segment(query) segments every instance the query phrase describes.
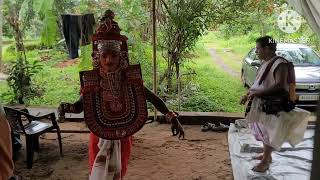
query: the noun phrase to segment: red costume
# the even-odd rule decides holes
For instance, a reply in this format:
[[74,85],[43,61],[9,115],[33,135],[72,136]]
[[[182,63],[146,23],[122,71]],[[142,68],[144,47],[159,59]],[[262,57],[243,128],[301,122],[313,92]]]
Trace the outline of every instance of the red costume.
[[[121,139],[121,163],[122,167],[121,172],[121,177],[123,177],[126,173],[128,166],[131,150],[131,149],[133,138],[134,137],[131,136]],[[99,151],[99,149],[97,145],[99,140],[99,137],[96,136],[92,133],[90,133],[89,148],[89,157],[90,173],[97,154]]]

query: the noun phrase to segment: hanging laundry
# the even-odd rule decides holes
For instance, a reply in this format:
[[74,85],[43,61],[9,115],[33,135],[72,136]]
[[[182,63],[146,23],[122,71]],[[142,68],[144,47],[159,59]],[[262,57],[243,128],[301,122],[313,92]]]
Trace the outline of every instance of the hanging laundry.
[[69,54],[69,57],[72,59],[79,57],[78,50],[80,45],[85,45],[90,44],[91,40],[92,33],[93,35],[95,22],[94,15],[92,14],[77,15],[65,14],[66,15],[62,15],[63,25],[63,32],[68,50]]

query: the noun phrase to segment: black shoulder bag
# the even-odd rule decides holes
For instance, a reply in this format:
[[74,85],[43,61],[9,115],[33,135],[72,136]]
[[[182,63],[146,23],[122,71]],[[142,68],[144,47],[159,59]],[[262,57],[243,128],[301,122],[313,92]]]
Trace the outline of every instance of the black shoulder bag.
[[[267,114],[271,114],[275,115],[282,111],[288,112],[295,108],[295,102],[291,101],[289,97],[289,92],[284,89],[283,89],[278,92],[274,93],[275,95],[261,97],[262,101],[263,101],[262,106],[262,111],[266,113]],[[273,62],[270,62],[262,76],[259,82],[260,85],[266,77],[275,61],[279,58],[278,56],[271,60]]]

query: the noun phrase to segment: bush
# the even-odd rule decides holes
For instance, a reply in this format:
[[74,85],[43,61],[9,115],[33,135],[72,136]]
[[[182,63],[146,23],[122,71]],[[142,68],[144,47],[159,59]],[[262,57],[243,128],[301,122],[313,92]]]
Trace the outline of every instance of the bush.
[[42,66],[43,65],[39,64],[39,61],[35,61],[31,64],[25,59],[23,58],[21,54],[17,56],[17,61],[13,62],[11,62],[10,69],[10,73],[7,80],[9,86],[13,92],[14,96],[14,99],[21,104],[24,104],[24,100],[29,97],[29,98],[33,97],[37,95],[37,89],[31,79],[42,67]]

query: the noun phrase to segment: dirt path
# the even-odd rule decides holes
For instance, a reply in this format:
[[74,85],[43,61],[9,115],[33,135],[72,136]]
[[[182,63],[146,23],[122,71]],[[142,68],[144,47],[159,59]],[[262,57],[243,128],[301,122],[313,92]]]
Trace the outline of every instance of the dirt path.
[[7,78],[9,76],[0,72],[0,82],[3,81],[5,81]]
[[225,63],[224,64],[224,60],[219,56],[214,48],[210,48],[208,49],[209,53],[213,59],[214,62],[226,72],[230,74],[232,76],[238,78],[236,79],[240,79],[241,77],[241,76],[240,72],[238,72],[234,70]]
[[[124,180],[162,180],[166,179],[171,180],[233,180],[227,140],[227,133],[207,132],[201,132],[200,126],[185,126],[186,136],[186,140],[181,141],[176,138],[171,136],[170,125],[161,125],[155,123],[148,124],[134,136],[134,142],[130,161],[127,174]],[[24,151],[21,158],[16,164],[16,172],[27,180],[84,180],[88,180],[88,157],[87,153],[88,141],[88,134],[63,134],[63,145],[64,157],[60,158],[58,150],[58,144],[56,140],[47,140],[56,138],[55,134],[48,134],[44,139],[40,139],[40,145],[41,151],[31,170],[26,169],[25,158]],[[77,126],[81,129],[85,127],[82,123],[62,123],[62,129],[68,128],[73,129]]]

